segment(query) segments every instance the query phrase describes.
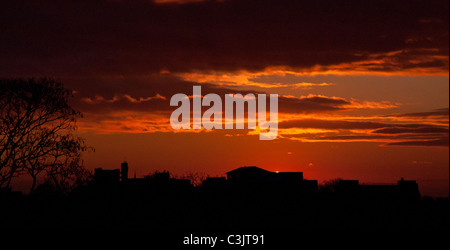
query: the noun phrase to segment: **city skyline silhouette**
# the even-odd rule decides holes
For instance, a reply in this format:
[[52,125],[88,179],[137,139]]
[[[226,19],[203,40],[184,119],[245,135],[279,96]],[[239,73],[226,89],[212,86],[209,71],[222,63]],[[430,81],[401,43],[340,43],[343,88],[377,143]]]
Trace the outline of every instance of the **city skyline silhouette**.
[[[439,234],[449,230],[449,159],[450,111],[449,50],[450,0],[154,0],[40,0],[0,1],[0,229],[22,237],[36,248],[60,247],[55,240],[85,247],[94,239],[103,248],[124,244],[128,248],[141,241],[140,248],[163,249],[241,248],[280,249],[314,248],[413,248],[423,240],[427,248],[441,248],[446,245],[432,246],[448,238]],[[131,231],[132,238],[128,238],[123,231],[116,234],[115,230]],[[146,232],[143,237],[132,231]]]

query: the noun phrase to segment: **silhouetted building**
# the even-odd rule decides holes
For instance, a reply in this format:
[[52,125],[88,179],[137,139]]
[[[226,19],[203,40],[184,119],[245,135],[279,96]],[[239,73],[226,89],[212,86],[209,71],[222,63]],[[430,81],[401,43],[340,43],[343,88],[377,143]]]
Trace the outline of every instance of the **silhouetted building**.
[[123,162],[120,169],[109,170],[105,170],[101,168],[99,168],[95,169],[94,176],[96,183],[104,185],[117,184],[117,183],[124,182],[128,180],[128,164],[127,162]]
[[406,181],[402,178],[401,180],[397,182],[397,185],[393,184],[364,184],[360,185],[358,180],[341,180],[336,184],[335,191],[338,195],[342,197],[364,199],[413,199],[415,200],[420,199],[420,195],[417,182],[415,181]]
[[303,181],[303,173],[301,172],[276,172],[274,176],[277,181],[281,181],[287,183],[287,182],[291,183]]
[[206,190],[213,191],[222,191],[226,188],[227,184],[227,181],[225,177],[207,177],[202,183],[202,188]]
[[403,197],[409,198],[412,199],[420,199],[421,195],[420,195],[418,183],[416,181],[408,180],[404,180],[404,178],[400,178],[402,179],[397,183],[399,190],[399,191]]
[[301,183],[301,187],[305,194],[306,193],[310,193],[310,194],[314,193],[318,191],[318,181],[316,180],[303,180]]
[[[150,175],[148,175],[143,178],[136,178],[136,176],[122,183],[122,187],[126,190],[133,192],[139,192],[152,189],[157,190],[161,192],[168,192],[184,190],[189,190],[192,186],[191,181],[187,179],[181,179],[171,178],[169,171],[164,171],[160,172],[156,172]],[[122,168],[124,165],[122,163]]]
[[96,170],[95,168],[94,178],[96,182],[97,183],[103,185],[109,185],[116,184],[120,183],[120,174],[121,174],[119,169],[111,170],[105,170],[101,168],[97,168]]
[[358,188],[358,198],[368,199],[372,200],[389,199],[396,199],[401,198],[401,196],[399,192],[398,186],[393,184],[366,185],[360,185]]
[[167,182],[170,178],[170,173],[168,171],[165,171],[161,172],[155,172],[155,173],[151,175],[145,176],[145,179],[153,181],[163,182]]
[[256,167],[242,167],[237,169],[227,172],[227,180],[231,182],[242,182],[267,181],[272,179],[273,175],[273,173],[269,171]]
[[121,164],[121,181],[123,182],[128,180],[128,163],[126,161]]
[[187,179],[180,179],[170,178],[168,181],[169,185],[171,185],[173,187],[180,187],[178,188],[185,187],[191,187],[191,181]]
[[241,167],[227,173],[227,183],[231,184],[233,189],[242,190],[252,190],[255,192],[261,192],[290,195],[293,196],[315,194],[318,189],[318,182],[315,180],[303,180],[303,172],[272,172],[256,167]]
[[335,188],[335,192],[340,193],[355,193],[357,190],[359,186],[359,181],[357,180],[339,180],[339,182],[337,182]]
[[242,167],[231,171],[227,173],[227,180],[231,182],[281,182],[290,183],[299,182],[303,181],[303,172],[272,172],[253,166],[249,167]]
[[[257,195],[288,198],[298,197],[299,195],[303,197],[314,196],[318,193],[318,180],[304,180],[302,172],[272,172],[253,166],[249,167],[242,167],[228,172],[227,177],[213,178],[208,178],[202,182],[202,188],[209,193],[220,192],[231,192],[234,194],[252,195]],[[139,192],[147,190],[158,190],[162,192],[179,192],[183,190],[191,190],[192,186],[190,180],[171,178],[169,171],[157,172],[139,179],[128,179],[128,162],[123,162],[120,169],[106,170],[99,168],[95,170],[95,179],[96,183],[108,187],[116,185],[127,192]],[[384,199],[395,200],[402,199],[415,200],[420,199],[420,195],[418,185],[416,181],[404,180],[403,178],[395,184],[373,185],[362,184],[357,180],[339,180],[334,187],[334,192],[338,197],[346,199],[370,199],[379,200]]]

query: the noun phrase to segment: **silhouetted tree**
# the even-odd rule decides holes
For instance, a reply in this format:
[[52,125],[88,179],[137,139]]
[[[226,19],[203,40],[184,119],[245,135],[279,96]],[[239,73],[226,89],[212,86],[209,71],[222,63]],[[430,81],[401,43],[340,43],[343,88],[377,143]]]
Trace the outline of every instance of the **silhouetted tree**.
[[80,163],[80,154],[88,148],[82,139],[73,134],[76,129],[76,118],[81,117],[81,113],[71,108],[68,102],[73,93],[65,88],[61,83],[52,79],[42,78],[44,79],[0,79],[0,182],[0,187],[10,187],[13,178],[23,174],[28,174],[34,179],[30,192],[35,189],[38,176],[44,173],[48,180],[52,179],[55,185],[63,180],[63,176],[72,176],[83,169]]
[[[209,176],[208,175],[204,173],[194,172],[188,172],[183,175],[177,178],[180,178],[178,179],[183,179],[190,180],[191,184],[196,187],[201,185],[205,179],[206,180]],[[178,177],[173,176],[176,178]]]
[[326,181],[321,185],[320,184],[319,189],[321,192],[328,193],[334,193],[335,191],[336,185],[342,180],[338,178],[336,179],[334,179]]
[[156,170],[150,174],[144,177],[148,180],[165,181],[169,180],[171,175],[170,174],[168,171],[160,171]]
[[46,183],[53,186],[59,193],[66,193],[74,188],[74,187],[86,184],[93,179],[92,173],[85,169],[82,164],[81,153],[90,148],[87,147],[82,139],[71,134],[60,136],[60,137],[55,147],[51,152],[48,158],[51,160],[45,167]]

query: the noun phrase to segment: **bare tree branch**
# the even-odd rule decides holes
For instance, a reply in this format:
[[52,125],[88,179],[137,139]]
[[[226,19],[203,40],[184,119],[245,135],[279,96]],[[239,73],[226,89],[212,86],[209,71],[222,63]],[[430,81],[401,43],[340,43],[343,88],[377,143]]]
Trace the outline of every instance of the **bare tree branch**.
[[75,135],[76,125],[76,119],[81,117],[81,113],[71,108],[68,101],[71,96],[71,92],[63,87],[61,83],[52,79],[42,78],[44,79],[6,79],[0,80],[0,187],[9,187],[13,178],[26,174],[32,177],[33,181],[30,193],[34,191],[39,176],[44,174],[47,182],[52,182],[55,187],[61,189],[70,187],[69,182],[75,182],[76,176],[81,177],[85,170],[81,165],[81,153],[90,148],[85,145],[84,140]]

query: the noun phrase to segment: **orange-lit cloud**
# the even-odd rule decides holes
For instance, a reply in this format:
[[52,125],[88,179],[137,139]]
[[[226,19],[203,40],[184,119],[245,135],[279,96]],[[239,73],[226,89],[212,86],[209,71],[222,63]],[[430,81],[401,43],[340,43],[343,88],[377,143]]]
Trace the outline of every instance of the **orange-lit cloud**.
[[336,97],[329,97],[321,95],[308,94],[310,95],[297,97],[293,96],[279,96],[279,113],[313,113],[328,112],[348,110],[369,109],[391,109],[396,107],[400,104],[394,104],[386,101],[382,102],[362,101],[354,99],[348,100],[344,98]]
[[397,51],[393,51],[380,54],[368,54],[366,59],[349,63],[345,63],[328,66],[318,66],[311,68],[310,74],[325,74],[348,75],[359,75],[363,74],[380,75],[413,75],[440,75],[444,76],[448,75],[449,69],[449,57],[439,49],[427,49],[408,49]]
[[[161,168],[177,171],[188,169],[220,175],[233,168],[249,164],[280,171],[308,171],[317,179],[343,177],[354,178],[366,177],[381,180],[400,177],[444,179],[445,193],[448,198],[448,149],[449,139],[448,85],[449,63],[449,0],[352,1],[345,4],[335,0],[307,1],[281,0],[84,0],[48,0],[37,3],[31,1],[0,1],[0,15],[2,22],[0,32],[0,75],[5,78],[49,76],[60,79],[75,95],[70,105],[85,115],[77,121],[79,130],[98,151],[86,161],[91,168],[115,166],[127,154],[131,166],[146,172]],[[278,139],[267,143],[258,140],[260,130],[172,130],[169,119],[172,111],[169,101],[174,94],[181,93],[192,96],[192,85],[202,85],[202,95],[213,93],[222,97],[229,93],[279,94],[279,124]]]
[[[207,83],[225,87],[247,86],[263,88],[282,88],[305,89],[312,89],[316,87],[322,87],[331,86],[335,83],[328,83],[324,82],[320,83],[303,82],[287,83],[265,83],[252,80],[259,77],[270,76],[281,76],[294,72],[280,70],[270,69],[260,72],[248,72],[244,71],[227,73],[225,72],[210,72],[188,73],[177,74],[180,78],[186,81],[194,82],[199,83]],[[300,73],[294,73],[295,76]]]
[[104,102],[107,103],[113,103],[122,100],[126,100],[130,102],[131,103],[138,103],[147,102],[153,100],[166,100],[167,98],[158,94],[152,97],[148,97],[144,98],[140,97],[141,98],[134,98],[127,94],[117,95],[117,94],[111,99],[107,99],[99,95],[97,95],[93,98],[86,97],[81,100],[89,104],[99,104]]
[[382,117],[378,116],[372,117],[348,117],[342,116],[322,117],[322,119],[316,119],[307,116],[297,119],[291,118],[282,120],[279,125],[279,133],[281,138],[286,139],[305,142],[377,142],[395,146],[439,146],[448,147],[448,142],[449,132],[448,125],[437,124],[431,119],[418,118],[413,122],[394,122],[387,117]]
[[[304,96],[279,96],[279,139],[295,140],[306,142],[353,142],[360,141],[385,143],[391,145],[416,146],[420,145],[425,146],[444,146],[448,135],[448,108],[427,112],[371,116],[348,116],[344,113],[354,110],[387,110],[395,108],[399,105],[388,102],[377,102],[309,94]],[[174,131],[171,127],[169,121],[170,113],[175,108],[169,106],[169,98],[159,94],[148,97],[138,97],[127,94],[116,94],[111,98],[106,98],[99,96],[80,98],[87,112],[84,119],[79,123],[81,130],[96,131],[100,133],[153,133],[157,132],[172,133],[191,133],[208,132],[217,133],[217,131],[193,130],[186,130]],[[260,130],[244,131],[219,131],[225,136],[252,136],[260,133]],[[217,90],[222,93],[230,93],[228,89],[223,89],[217,86],[205,84],[205,89],[209,91]],[[176,90],[171,90],[176,94]]]

